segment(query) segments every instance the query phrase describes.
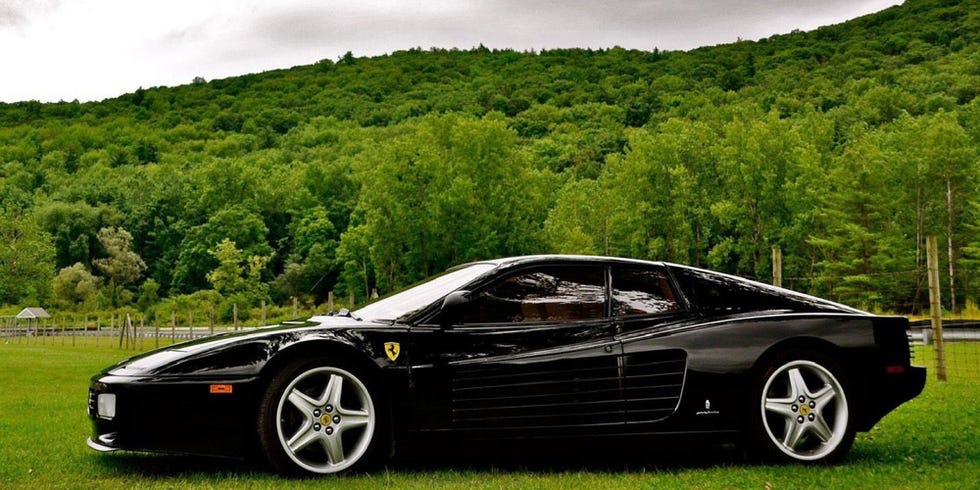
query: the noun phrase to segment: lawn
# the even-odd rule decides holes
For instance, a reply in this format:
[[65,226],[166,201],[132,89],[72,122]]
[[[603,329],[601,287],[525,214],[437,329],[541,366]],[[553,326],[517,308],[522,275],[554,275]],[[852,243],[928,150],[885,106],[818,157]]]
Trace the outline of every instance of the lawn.
[[[235,461],[136,454],[98,454],[84,445],[90,426],[85,414],[86,392],[90,376],[102,368],[134,353],[106,345],[64,345],[49,341],[45,346],[18,341],[0,342],[0,488],[162,488],[185,487],[226,488],[383,488],[698,488],[959,488],[975,485],[980,474],[980,411],[977,407],[980,384],[976,378],[938,383],[931,379],[922,395],[885,418],[871,433],[859,435],[846,463],[837,467],[764,466],[747,464],[730,448],[709,448],[689,454],[653,453],[649,460],[643,457],[593,456],[583,447],[585,456],[561,463],[520,464],[507,459],[488,463],[485,457],[468,464],[450,455],[432,456],[437,462],[426,462],[426,455],[397,459],[388,470],[366,475],[291,481]],[[920,352],[918,360],[928,362],[927,352]],[[975,348],[959,354],[976,355]],[[958,355],[955,344],[948,355]]]

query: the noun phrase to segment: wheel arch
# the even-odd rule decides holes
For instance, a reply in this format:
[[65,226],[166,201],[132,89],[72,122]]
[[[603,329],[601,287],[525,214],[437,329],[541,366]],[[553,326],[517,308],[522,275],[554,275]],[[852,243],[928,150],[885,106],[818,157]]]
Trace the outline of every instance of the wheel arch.
[[370,360],[367,355],[359,351],[354,346],[336,339],[319,338],[296,342],[281,349],[272,356],[261,369],[260,375],[267,383],[280,370],[285,366],[299,359],[308,358],[335,358],[339,362],[353,367],[376,380],[380,374],[379,366]]
[[865,377],[858,374],[862,367],[858,354],[851,352],[847,349],[822,338],[810,336],[799,336],[778,342],[768,347],[758,358],[750,371],[750,379],[757,379],[767,367],[771,366],[775,359],[787,352],[798,351],[812,352],[830,359],[841,369],[848,391],[847,396],[856,427],[863,427],[868,415],[869,405],[865,397],[867,390]]
[[841,368],[845,370],[844,374],[849,376],[851,368],[845,349],[825,339],[811,336],[800,336],[782,340],[768,347],[756,360],[751,369],[751,374],[755,376],[772,364],[773,360],[787,352],[795,351],[806,351],[815,352],[837,360]]

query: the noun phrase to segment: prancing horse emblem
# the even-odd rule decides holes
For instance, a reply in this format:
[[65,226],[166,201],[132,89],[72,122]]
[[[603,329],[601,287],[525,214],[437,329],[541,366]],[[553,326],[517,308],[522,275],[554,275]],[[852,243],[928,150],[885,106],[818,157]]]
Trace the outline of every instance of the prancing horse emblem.
[[388,359],[393,362],[397,359],[400,353],[400,344],[397,342],[384,342],[384,348],[385,352]]

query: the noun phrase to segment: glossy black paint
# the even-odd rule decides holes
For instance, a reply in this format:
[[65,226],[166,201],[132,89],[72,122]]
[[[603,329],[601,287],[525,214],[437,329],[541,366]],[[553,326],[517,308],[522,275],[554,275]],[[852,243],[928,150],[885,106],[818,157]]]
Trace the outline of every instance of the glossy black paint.
[[[93,440],[106,448],[242,456],[254,449],[257,403],[278,367],[292,358],[317,356],[356,364],[373,373],[385,392],[396,443],[438,435],[469,438],[560,438],[584,436],[682,434],[736,437],[746,427],[751,383],[769,357],[790,347],[818,350],[833,357],[846,370],[857,430],[868,430],[884,415],[922,390],[926,370],[909,365],[906,318],[875,316],[841,305],[725,275],[669,264],[596,257],[542,256],[498,260],[494,270],[459,289],[480,293],[501,278],[539,267],[602,267],[606,274],[606,308],[603,317],[580,321],[545,321],[505,324],[456,324],[439,301],[390,323],[331,316],[187,342],[126,360],[93,377],[89,411],[94,427]],[[666,279],[677,307],[659,314],[618,317],[611,315],[609,296],[614,266],[649,267]],[[101,392],[117,394],[117,415],[112,421],[95,417],[94,397]],[[385,355],[384,342],[400,342],[402,352],[394,362]],[[231,394],[210,394],[210,384],[232,384]]]

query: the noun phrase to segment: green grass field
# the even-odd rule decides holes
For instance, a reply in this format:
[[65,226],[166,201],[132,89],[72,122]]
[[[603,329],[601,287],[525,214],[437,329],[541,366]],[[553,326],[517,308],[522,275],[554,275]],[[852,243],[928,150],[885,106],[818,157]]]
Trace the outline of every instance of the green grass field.
[[[688,457],[652,455],[648,462],[642,456],[625,462],[599,456],[595,463],[549,464],[419,463],[425,456],[395,462],[392,468],[372,474],[291,481],[238,462],[200,458],[131,454],[98,454],[83,444],[90,431],[85,411],[86,394],[90,376],[102,368],[134,353],[105,345],[64,345],[49,340],[46,346],[21,342],[0,342],[0,488],[299,488],[666,488],[961,488],[975,486],[980,472],[980,409],[980,385],[976,378],[938,383],[931,379],[922,395],[886,417],[871,433],[860,434],[846,463],[837,467],[761,466],[744,463],[734,450],[714,449]],[[963,350],[952,344],[948,356],[975,355],[977,349]],[[923,364],[930,361],[924,351],[917,356]]]

